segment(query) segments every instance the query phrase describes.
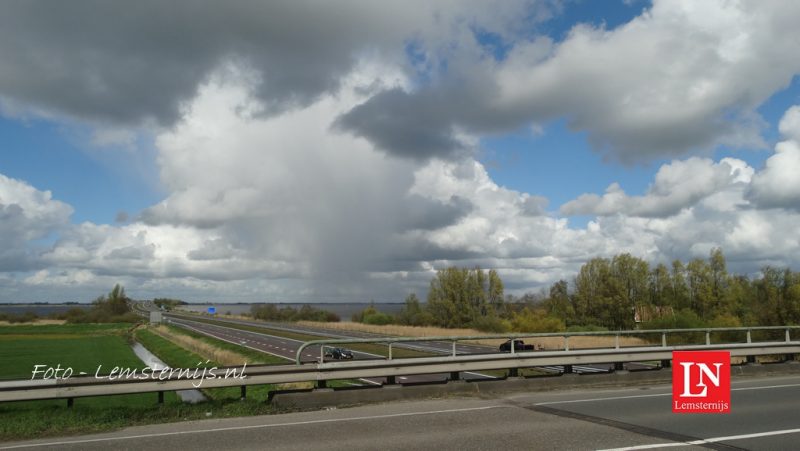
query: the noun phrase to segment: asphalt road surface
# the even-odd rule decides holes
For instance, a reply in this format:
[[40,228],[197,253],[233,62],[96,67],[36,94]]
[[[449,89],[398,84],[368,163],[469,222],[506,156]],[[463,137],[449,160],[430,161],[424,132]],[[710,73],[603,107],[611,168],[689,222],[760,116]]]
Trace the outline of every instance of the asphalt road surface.
[[[287,363],[295,362],[295,357],[298,349],[303,342],[287,338],[261,333],[252,332],[224,326],[188,320],[184,318],[170,317],[169,323],[225,341],[287,359]],[[396,382],[401,384],[410,383],[439,382],[449,379],[449,374],[428,374],[398,377]],[[303,356],[304,361],[318,361],[320,356],[320,347],[314,346],[305,349]],[[460,377],[466,380],[485,379],[493,379],[495,377],[475,372],[462,372]],[[372,385],[381,385],[386,382],[386,378],[361,378],[360,383]],[[375,359],[384,357],[364,352],[353,351],[355,359]]]
[[244,418],[211,420],[130,428],[113,433],[0,444],[0,449],[119,450],[159,449],[234,450],[377,450],[435,449],[439,451],[515,449],[536,450],[641,449],[675,448],[688,449],[740,449],[763,450],[797,449],[800,442],[800,376],[734,380],[732,387],[731,414],[673,414],[670,409],[671,387],[660,386],[605,390],[579,390],[530,393],[487,399],[456,399],[420,401]]
[[[386,338],[386,336],[363,332],[352,331],[342,332],[293,324],[279,323],[270,323],[243,320],[214,318],[217,324],[235,324],[256,327],[267,327],[271,329],[323,337],[347,339],[354,338]],[[412,343],[397,343],[392,347],[409,349],[437,354],[448,355],[452,354],[452,342],[434,341],[421,341]],[[482,354],[499,352],[496,348],[483,345],[456,343],[456,354]],[[577,373],[590,373],[607,372],[611,370],[612,365],[583,365],[579,366],[573,366],[572,370]],[[296,352],[296,346],[291,357],[284,353],[286,346],[274,346],[271,348],[262,346],[257,349],[283,357],[288,357],[294,360]],[[302,361],[311,361],[318,360],[320,355],[318,346],[307,349],[301,357]],[[180,325],[182,320],[191,320],[191,316],[169,314],[166,316]],[[648,368],[652,366],[636,363],[628,363],[627,369],[642,369]],[[555,373],[563,372],[564,368],[560,366],[540,368]],[[355,358],[375,358],[379,356],[358,353]],[[474,374],[467,373],[464,377],[469,378],[479,377]],[[207,333],[206,328],[200,332]],[[245,345],[249,347],[247,339]]]

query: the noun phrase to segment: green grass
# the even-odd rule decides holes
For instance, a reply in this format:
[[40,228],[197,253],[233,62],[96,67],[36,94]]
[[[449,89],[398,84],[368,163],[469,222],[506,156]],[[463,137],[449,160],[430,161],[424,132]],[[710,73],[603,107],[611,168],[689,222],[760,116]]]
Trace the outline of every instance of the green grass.
[[131,350],[126,337],[127,326],[107,325],[94,325],[44,326],[14,326],[0,327],[0,370],[0,379],[31,379],[35,365],[71,367],[76,377],[81,371],[93,376],[100,367],[100,374],[107,374],[114,366],[138,368],[143,365]]
[[[99,374],[107,374],[115,366],[126,368],[141,368],[145,366],[135,355],[129,345],[127,332],[130,325],[81,324],[77,325],[34,326],[16,326],[0,327],[0,377],[6,379],[30,379],[35,365],[70,367],[73,371],[73,377],[78,377],[81,371],[92,377],[100,369]],[[128,410],[151,409],[156,405],[157,393],[79,398],[75,400],[73,409],[67,409],[65,400],[26,401],[0,404],[0,440],[36,437],[44,435],[71,433],[75,431],[88,432],[96,430],[95,424],[102,425],[126,414]],[[174,394],[168,393],[165,397],[165,404],[178,404],[179,400]]]
[[276,409],[264,402],[266,398],[259,398],[248,390],[248,399],[243,401],[216,400],[194,405],[184,404],[173,395],[169,397],[165,396],[165,405],[156,405],[156,393],[146,395],[148,399],[147,403],[113,405],[107,404],[99,406],[86,401],[105,398],[77,399],[73,408],[66,408],[66,402],[32,405],[28,403],[0,404],[0,441],[5,441],[100,432],[131,426],[213,418],[234,417],[275,413]]
[[[192,368],[206,362],[204,358],[185,349],[145,329],[140,329],[135,332],[135,339],[165,363],[170,366],[176,368]],[[220,366],[218,362],[209,362],[209,366]]]
[[[206,364],[205,359],[145,329],[138,329],[135,334],[138,341],[167,365],[174,368],[193,368],[197,367],[204,368],[221,367],[221,363],[211,361]],[[240,386],[201,390],[207,397],[218,401],[227,400],[238,400],[241,396]],[[270,391],[275,388],[271,385],[259,385],[247,387],[247,397],[257,400],[266,401]]]

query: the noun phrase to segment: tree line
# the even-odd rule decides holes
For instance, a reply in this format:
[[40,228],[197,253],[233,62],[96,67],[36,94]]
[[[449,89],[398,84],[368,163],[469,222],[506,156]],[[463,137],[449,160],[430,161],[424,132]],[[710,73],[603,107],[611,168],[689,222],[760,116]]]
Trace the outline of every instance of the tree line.
[[756,277],[730,273],[722,249],[711,249],[708,259],[697,258],[685,263],[677,259],[668,266],[662,263],[653,265],[626,252],[610,258],[594,258],[585,263],[571,282],[560,280],[540,294],[529,293],[519,297],[505,296],[503,283],[496,271],[453,267],[439,270],[431,281],[427,301],[424,305],[413,292],[406,298],[404,308],[396,315],[381,313],[373,306],[352,317],[354,321],[376,324],[392,323],[415,326],[466,327],[488,332],[539,332],[677,328],[757,326],[800,324],[800,274],[787,268],[764,267]]
[[763,267],[758,277],[728,273],[725,256],[720,248],[711,249],[708,259],[695,258],[687,263],[675,259],[670,266],[660,263],[653,267],[646,261],[626,253],[609,258],[595,258],[584,264],[570,287],[566,280],[561,280],[550,286],[549,295],[541,300],[541,305],[549,316],[561,319],[568,325],[594,325],[614,330],[635,328],[637,324],[635,313],[649,312],[649,318],[641,314],[639,325],[644,328],[682,327],[723,327],[785,325],[800,323],[800,274],[787,268]]
[[275,304],[263,304],[261,305],[255,305],[251,306],[250,316],[256,319],[268,321],[283,321],[287,322],[306,321],[335,322],[339,322],[340,318],[337,314],[329,311],[317,309],[308,305],[304,305],[299,309],[286,306],[279,309]]

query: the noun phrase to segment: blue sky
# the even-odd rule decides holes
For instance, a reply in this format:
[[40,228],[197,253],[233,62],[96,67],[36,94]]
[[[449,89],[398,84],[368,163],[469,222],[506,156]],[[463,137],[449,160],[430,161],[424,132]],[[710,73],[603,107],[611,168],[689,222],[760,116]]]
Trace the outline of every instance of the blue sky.
[[423,297],[434,270],[451,265],[496,267],[512,294],[539,290],[562,278],[570,280],[586,259],[629,252],[653,263],[704,257],[712,247],[721,247],[736,271],[754,275],[763,265],[800,266],[800,237],[795,227],[800,209],[800,136],[800,59],[797,54],[799,7],[751,3],[671,1],[520,1],[499,3],[467,2],[425,4],[350,2],[326,5],[312,15],[300,2],[282,8],[238,2],[199,9],[190,21],[181,2],[172,11],[162,11],[156,3],[94,6],[80,0],[63,9],[38,1],[0,5],[0,241],[0,301],[90,299],[119,282],[137,297],[175,296],[195,300],[399,300],[412,291]]
[[0,133],[3,137],[4,152],[0,153],[0,167],[4,175],[26,181],[39,189],[51,191],[56,198],[72,205],[75,210],[71,220],[76,223],[89,221],[100,224],[113,224],[119,212],[125,212],[132,215],[158,201],[163,194],[157,181],[156,166],[153,160],[154,154],[141,145],[135,152],[96,148],[81,139],[78,129],[41,119],[21,121],[5,118],[0,120]]

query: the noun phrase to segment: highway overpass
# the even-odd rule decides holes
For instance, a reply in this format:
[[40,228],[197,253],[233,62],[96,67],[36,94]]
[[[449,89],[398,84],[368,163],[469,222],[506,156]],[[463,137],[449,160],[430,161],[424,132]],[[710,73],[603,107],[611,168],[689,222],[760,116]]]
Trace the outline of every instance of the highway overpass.
[[673,448],[686,449],[739,449],[762,450],[797,449],[800,442],[800,375],[778,377],[738,379],[732,383],[732,413],[724,415],[701,415],[673,414],[670,409],[671,389],[669,385],[640,386],[624,388],[554,391],[471,398],[417,401],[244,418],[222,419],[138,427],[111,433],[0,444],[0,449],[85,450],[193,449],[199,450],[387,450],[428,449],[448,451],[511,449],[538,450],[645,449]]

